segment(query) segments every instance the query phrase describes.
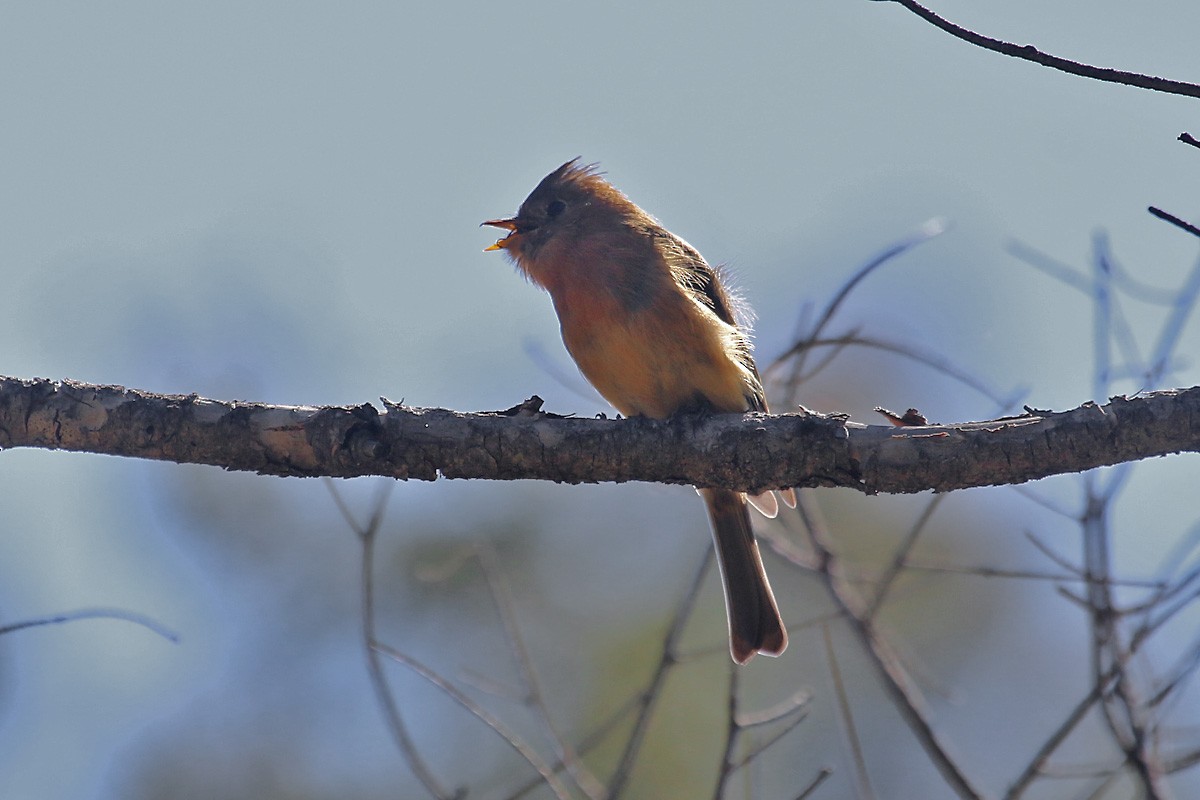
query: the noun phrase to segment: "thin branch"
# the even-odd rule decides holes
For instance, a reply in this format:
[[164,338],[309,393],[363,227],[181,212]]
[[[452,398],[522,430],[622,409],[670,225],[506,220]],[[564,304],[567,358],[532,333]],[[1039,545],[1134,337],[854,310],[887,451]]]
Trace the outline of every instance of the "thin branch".
[[113,608],[88,608],[67,612],[63,612],[48,616],[23,620],[0,626],[0,636],[28,628],[88,619],[109,619],[129,622],[142,627],[167,640],[177,644],[180,640],[179,635],[152,618],[137,612]]
[[1040,747],[1022,772],[1010,786],[1005,795],[1005,800],[1015,800],[1020,797],[1034,780],[1041,774],[1046,763],[1056,750],[1077,727],[1092,707],[1099,701],[1106,690],[1111,677],[1109,675],[1106,681],[1095,684],[1085,697],[1075,706],[1059,726]]
[[1139,643],[1161,628],[1176,615],[1188,608],[1200,597],[1200,590],[1193,586],[1187,594],[1170,604],[1166,602],[1171,593],[1165,593],[1159,605],[1166,607],[1152,609],[1156,612],[1152,617],[1147,613],[1147,619],[1135,632],[1135,642]]
[[543,760],[540,755],[526,744],[505,724],[442,677],[421,663],[394,648],[377,642],[373,645],[373,649],[407,667],[423,679],[439,689],[449,698],[485,724],[537,771],[559,800],[570,800],[569,792],[556,775],[552,767]]
[[1067,571],[1077,576],[1081,580],[1088,580],[1082,568],[1074,564],[1068,559],[1055,551],[1047,544],[1043,542],[1030,531],[1025,531],[1025,538],[1038,549],[1044,556],[1057,565]]
[[831,545],[828,532],[816,523],[816,517],[805,508],[807,495],[802,495],[796,510],[803,518],[821,565],[819,574],[836,606],[844,615],[850,628],[863,644],[885,692],[948,785],[959,797],[980,800],[984,797],[962,770],[932,726],[918,692],[905,673],[895,652],[871,619],[865,615],[866,604],[840,576],[840,562]]
[[822,637],[827,663],[834,691],[838,712],[838,717],[841,721],[850,751],[856,779],[857,797],[872,799],[876,797],[870,778],[865,756],[855,723],[852,709],[850,705],[843,676],[837,660],[829,625],[822,625]]
[[773,706],[756,712],[739,712],[736,719],[738,727],[743,729],[772,724],[786,717],[795,715],[802,717],[807,714],[807,709],[813,699],[809,690],[801,689]]
[[1196,638],[1188,649],[1167,672],[1167,676],[1161,680],[1158,687],[1146,703],[1152,707],[1162,706],[1171,697],[1178,698],[1180,689],[1186,685],[1195,676],[1197,668],[1200,667],[1200,638]]
[[[577,748],[579,754],[586,754],[600,745],[617,727],[625,718],[641,708],[643,701],[642,693],[638,692],[619,706],[582,739]],[[536,777],[504,797],[508,800],[517,800],[542,785],[541,777]],[[553,765],[554,772],[566,768],[560,760]]]
[[947,20],[913,0],[877,0],[896,2],[947,33],[979,47],[1013,57],[1019,58],[1068,73],[1107,82],[1112,82],[1155,91],[1200,98],[1200,85],[1136,73],[1088,65],[1045,53],[1031,45],[1019,45],[984,36]]
[[1197,227],[1173,215],[1154,206],[1151,206],[1146,210],[1154,216],[1166,221],[1187,232],[1195,236],[1200,237],[1200,228]]
[[[932,218],[921,225],[915,233],[885,249],[857,270],[839,289],[829,301],[810,330],[798,336],[795,344],[767,365],[763,373],[768,375],[789,359],[796,358],[784,391],[785,405],[794,402],[795,391],[800,382],[821,369],[823,365],[819,365],[808,376],[804,376],[804,360],[813,343],[818,340],[841,306],[857,286],[868,276],[877,269],[908,250],[945,232],[950,224],[942,218]],[[809,312],[807,306],[802,313],[802,320],[806,320]]]
[[[908,560],[902,566],[907,570],[962,575],[969,575],[977,577],[1045,581],[1056,583],[1073,582],[1083,582],[1085,578],[1077,574],[1068,574],[1022,569],[1011,569],[983,566],[964,566],[945,564],[927,563]],[[1148,579],[1122,579],[1111,581],[1112,585],[1145,589],[1159,589],[1163,586],[1160,582]]]
[[[941,218],[932,218],[921,225],[914,234],[888,247],[861,267],[839,288],[822,312],[809,335],[810,338],[818,338],[823,332],[841,306],[857,286],[876,269],[910,249],[943,233],[949,228],[948,222]],[[772,364],[780,362],[802,351],[801,345],[795,345],[778,357]]]
[[632,768],[646,735],[652,714],[662,694],[667,676],[677,661],[676,652],[687,621],[695,607],[704,579],[713,562],[713,548],[706,548],[705,555],[685,595],[677,608],[662,646],[658,663],[649,684],[641,695],[641,707],[609,783],[609,793],[611,797],[619,797],[632,773]]
[[[1132,475],[1131,464],[1125,463],[1104,476],[1092,471],[1082,476],[1084,496],[1083,510],[1078,521],[1082,536],[1084,574],[1088,578],[1086,602],[1091,635],[1090,653],[1093,681],[1101,700],[1099,710],[1112,739],[1125,755],[1124,765],[1138,784],[1141,796],[1163,799],[1171,794],[1157,742],[1158,728],[1152,705],[1146,702],[1132,666],[1139,645],[1149,636],[1150,626],[1146,622],[1130,637],[1122,624],[1125,614],[1114,601],[1111,517],[1113,503]],[[1093,265],[1094,278],[1092,295],[1094,359],[1093,392],[1106,394],[1113,381],[1111,347],[1119,331],[1113,324],[1123,318],[1119,310],[1119,294],[1114,290],[1112,264],[1105,256],[1104,248],[1097,247]],[[1196,292],[1185,288],[1178,296],[1162,329],[1152,362],[1144,364],[1146,382],[1152,384],[1163,374],[1177,345],[1179,333],[1196,302]],[[1157,599],[1141,604],[1137,610],[1148,618],[1153,608],[1159,607],[1174,590],[1170,587],[1159,590]],[[1111,691],[1101,691],[1107,684],[1112,676]]]
[[949,495],[941,494],[926,503],[922,512],[894,554],[888,566],[882,574],[866,612],[869,618],[876,617],[898,575],[906,565],[919,537],[923,532],[941,503]]
[[[998,407],[1004,409],[1011,408],[1027,390],[1021,389],[1003,395],[980,378],[953,364],[943,356],[926,351],[916,346],[878,338],[853,331],[844,335],[810,339],[797,343],[790,349],[803,351],[829,347],[835,355],[850,347],[856,347],[877,350],[896,355],[926,366],[972,389],[990,400]],[[829,361],[823,360],[802,375],[797,369],[803,365],[797,363],[789,379],[799,383],[810,379]]]
[[1151,362],[1146,368],[1144,378],[1148,384],[1155,385],[1165,375],[1174,353],[1177,349],[1184,330],[1200,299],[1200,258],[1195,263],[1178,291],[1167,318],[1163,323],[1151,357]]
[[554,722],[542,691],[540,679],[517,622],[513,597],[494,549],[486,544],[478,547],[478,557],[515,659],[519,667],[525,689],[524,702],[533,708],[536,717],[541,721],[558,759],[577,786],[587,797],[597,799],[605,797],[607,791],[579,758],[574,748],[561,734]]
[[817,775],[802,791],[795,800],[806,800],[811,797],[819,786],[833,774],[833,769],[826,767],[820,770]]
[[373,570],[375,542],[393,482],[381,485],[368,524],[360,525],[331,481],[326,480],[326,485],[346,523],[359,537],[361,549],[361,632],[369,677],[388,728],[399,750],[415,776],[432,796],[441,800],[455,800],[464,796],[466,790],[451,791],[440,782],[421,755],[407,728],[389,685],[376,649]]
[[[758,712],[748,713],[739,710],[741,693],[738,685],[743,671],[730,664],[728,689],[726,734],[720,770],[713,794],[714,800],[720,800],[725,794],[725,788],[732,776],[752,762],[768,749],[781,740],[807,718],[811,695],[805,690],[801,690],[772,707]],[[734,759],[734,751],[741,740],[743,732],[750,728],[769,725],[789,716],[793,718],[771,735],[747,748],[740,758]]]
[[[1143,365],[1145,361],[1139,352],[1139,347],[1127,314],[1124,312],[1121,295],[1116,291],[1120,267],[1111,250],[1110,243],[1106,234],[1102,230],[1093,236],[1094,261],[1103,267],[1104,280],[1103,284],[1108,291],[1110,304],[1109,315],[1110,338],[1120,352],[1121,358],[1127,365]],[[1114,358],[1106,370],[1110,386],[1116,379],[1117,369]],[[1137,368],[1129,366],[1130,371]]]
[[[1008,242],[1005,249],[1012,255],[1037,270],[1082,293],[1090,298],[1093,293],[1093,278],[1070,265],[1058,260],[1020,240],[1014,239]],[[1114,285],[1131,298],[1153,305],[1168,307],[1175,305],[1178,300],[1177,290],[1157,286],[1144,282],[1110,256],[1111,274]],[[1094,242],[1105,240],[1098,234]]]
[[1048,511],[1058,516],[1073,520],[1077,517],[1074,511],[1068,509],[1063,505],[1049,498],[1027,486],[1016,486],[1011,488],[1019,495]]
[[1158,580],[1165,583],[1173,576],[1181,573],[1190,562],[1194,554],[1200,554],[1200,522],[1193,524],[1178,540],[1174,542],[1162,559],[1160,567],[1156,572]]
[[740,730],[738,723],[739,682],[740,672],[736,666],[726,664],[728,680],[726,691],[726,725],[718,778],[713,787],[712,800],[721,800],[725,793],[725,788],[735,771],[731,766],[734,760],[733,753],[739,738]]

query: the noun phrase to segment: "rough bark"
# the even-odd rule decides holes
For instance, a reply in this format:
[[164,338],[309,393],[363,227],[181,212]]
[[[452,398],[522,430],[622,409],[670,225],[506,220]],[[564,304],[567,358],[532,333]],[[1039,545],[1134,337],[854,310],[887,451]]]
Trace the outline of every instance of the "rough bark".
[[473,413],[385,404],[382,411],[369,404],[345,407],[282,406],[206,399],[195,395],[159,395],[126,388],[39,379],[0,378],[0,449],[34,447],[203,464],[280,476],[385,476],[401,479],[472,478],[550,480],[571,483],[632,480],[712,486],[754,491],[785,486],[846,486],[868,493],[907,493],[1015,483],[1155,456],[1200,450],[1200,387],[1113,398],[1105,406],[1089,402],[1066,412],[1032,411],[1022,416],[962,424],[901,427],[860,425],[840,417],[807,413],[687,415],[665,421],[567,418],[541,412],[537,398],[503,412]]

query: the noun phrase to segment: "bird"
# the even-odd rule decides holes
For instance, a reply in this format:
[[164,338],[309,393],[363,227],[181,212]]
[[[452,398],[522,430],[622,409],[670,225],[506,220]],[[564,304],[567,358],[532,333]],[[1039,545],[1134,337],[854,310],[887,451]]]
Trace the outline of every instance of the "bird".
[[[576,157],[547,174],[524,200],[515,216],[482,222],[508,232],[485,251],[503,250],[524,276],[549,293],[559,320],[563,342],[585,378],[622,416],[664,419],[680,413],[768,411],[763,383],[753,358],[747,326],[738,324],[741,299],[727,288],[722,272],[709,265],[695,248],[668,230],[605,179],[596,164],[584,164]],[[724,589],[731,657],[739,665],[759,654],[779,656],[789,641],[751,526],[747,495],[724,488],[696,488],[707,506]],[[748,499],[767,516],[775,516],[779,506],[771,492]],[[795,506],[794,493],[784,492],[785,503]]]

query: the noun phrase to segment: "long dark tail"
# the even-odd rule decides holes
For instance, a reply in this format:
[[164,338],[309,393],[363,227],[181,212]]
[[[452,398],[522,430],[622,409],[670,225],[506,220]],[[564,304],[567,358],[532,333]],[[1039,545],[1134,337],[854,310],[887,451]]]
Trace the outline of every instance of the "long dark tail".
[[720,569],[724,585],[732,658],[739,664],[747,663],[757,653],[779,656],[787,647],[787,635],[765,572],[757,544],[753,535],[747,502],[742,494],[723,489],[701,489],[700,493],[708,506]]

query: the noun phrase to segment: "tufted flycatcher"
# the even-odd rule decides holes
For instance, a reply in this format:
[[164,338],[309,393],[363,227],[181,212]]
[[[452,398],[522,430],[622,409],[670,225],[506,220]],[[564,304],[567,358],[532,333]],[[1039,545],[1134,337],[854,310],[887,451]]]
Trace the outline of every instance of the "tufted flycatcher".
[[[483,222],[510,232],[486,250],[504,250],[524,275],[549,292],[559,319],[564,343],[586,379],[623,415],[663,419],[681,411],[767,412],[764,389],[751,352],[749,337],[735,320],[736,301],[723,286],[719,275],[692,246],[667,230],[598,174],[594,165],[581,165],[575,158],[547,175],[524,201],[515,217]],[[786,648],[787,638],[752,530],[746,495],[725,489],[697,489],[708,506],[725,594],[732,658],[741,665],[760,653],[777,656]],[[769,492],[750,501],[770,517],[779,507]]]

